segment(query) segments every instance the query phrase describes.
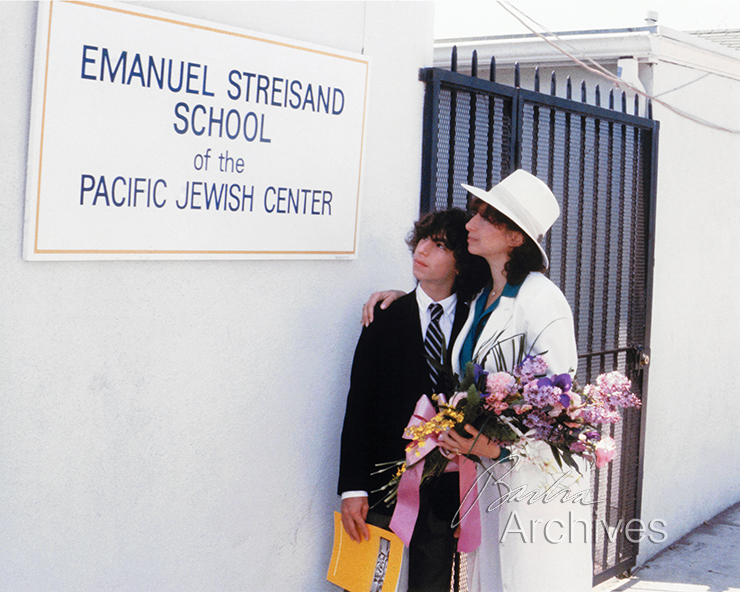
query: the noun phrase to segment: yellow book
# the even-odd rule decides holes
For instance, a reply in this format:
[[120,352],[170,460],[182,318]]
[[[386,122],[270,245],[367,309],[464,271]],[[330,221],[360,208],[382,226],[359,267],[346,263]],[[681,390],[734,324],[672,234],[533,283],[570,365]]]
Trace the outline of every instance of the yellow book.
[[327,575],[328,581],[351,592],[397,592],[403,557],[403,543],[394,533],[368,524],[370,540],[358,542],[352,541],[343,527],[340,513],[334,512],[334,543],[331,561]]

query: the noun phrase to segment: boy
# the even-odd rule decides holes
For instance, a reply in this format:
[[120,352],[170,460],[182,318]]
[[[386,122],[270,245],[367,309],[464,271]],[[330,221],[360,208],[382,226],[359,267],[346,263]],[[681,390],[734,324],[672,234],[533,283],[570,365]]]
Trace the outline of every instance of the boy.
[[[379,463],[403,460],[407,442],[402,435],[420,396],[443,392],[449,395],[452,385],[426,359],[430,356],[450,367],[449,354],[469,311],[466,302],[485,284],[487,267],[484,261],[468,253],[466,224],[469,218],[463,210],[454,209],[430,213],[417,222],[407,241],[413,253],[413,273],[418,282],[417,289],[400,298],[385,310],[377,309],[374,323],[363,330],[355,352],[342,437],[338,492],[342,495],[342,519],[345,530],[355,542],[368,537],[366,521],[388,529],[393,510],[382,503],[382,493],[374,492],[390,479],[389,473],[373,475]],[[421,489],[419,514],[409,548],[409,592],[449,591],[456,541],[451,523],[459,502],[457,473],[447,473]]]

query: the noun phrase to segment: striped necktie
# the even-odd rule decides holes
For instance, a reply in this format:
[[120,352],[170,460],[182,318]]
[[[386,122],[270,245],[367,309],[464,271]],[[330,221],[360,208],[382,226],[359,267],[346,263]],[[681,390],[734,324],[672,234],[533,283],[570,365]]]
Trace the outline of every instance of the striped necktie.
[[442,356],[444,349],[444,337],[441,330],[439,322],[443,312],[443,306],[437,303],[432,303],[429,307],[431,316],[431,320],[427,328],[424,345],[430,372],[430,377],[436,389],[438,382],[438,368],[432,363],[432,359],[441,364],[443,359]]

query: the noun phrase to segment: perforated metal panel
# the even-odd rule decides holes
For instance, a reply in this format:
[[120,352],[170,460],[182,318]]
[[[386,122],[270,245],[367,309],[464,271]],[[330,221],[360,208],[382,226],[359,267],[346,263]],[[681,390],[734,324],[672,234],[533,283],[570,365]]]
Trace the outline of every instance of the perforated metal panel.
[[579,350],[578,382],[589,383],[600,373],[618,369],[633,379],[633,390],[643,398],[643,411],[629,410],[619,424],[602,428],[617,441],[618,455],[605,469],[592,471],[592,491],[599,502],[594,506],[593,550],[595,583],[634,567],[638,546],[625,536],[625,525],[639,516],[641,428],[646,395],[652,260],[652,243],[658,122],[626,113],[625,99],[621,95],[622,109],[603,108],[434,68],[421,71],[421,79],[427,83],[421,203],[423,212],[455,206],[466,208],[467,195],[460,183],[489,188],[515,169],[522,167],[547,182],[558,198],[562,213],[543,243],[550,257],[550,278],[562,289],[573,310]]

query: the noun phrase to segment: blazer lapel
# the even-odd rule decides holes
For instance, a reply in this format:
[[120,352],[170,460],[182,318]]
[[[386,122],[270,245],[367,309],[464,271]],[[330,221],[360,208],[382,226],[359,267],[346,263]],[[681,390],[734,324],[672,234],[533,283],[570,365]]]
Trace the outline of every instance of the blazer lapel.
[[470,304],[459,301],[458,299],[450,339],[445,356],[445,366],[451,371],[456,367],[452,362],[453,356],[455,352],[459,352],[459,347],[457,347],[457,338],[464,339],[465,335],[461,335],[461,331],[466,323],[470,312]]
[[450,342],[447,352],[449,356],[452,351],[455,341],[466,321],[470,310],[469,304],[462,302],[458,299],[456,310],[451,333]]
[[[476,362],[480,363],[484,358],[498,343],[501,347],[506,360],[512,361],[516,357],[514,353],[518,345],[514,329],[513,315],[514,311],[515,297],[506,297],[502,296],[497,306],[488,318],[474,346],[473,357]],[[499,370],[511,370],[508,366],[503,368]]]

